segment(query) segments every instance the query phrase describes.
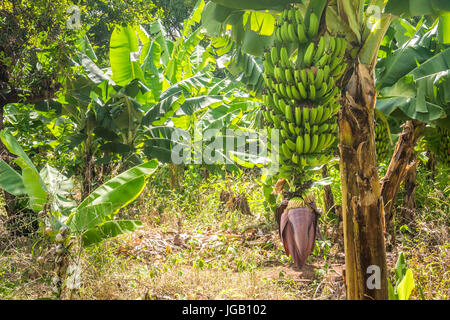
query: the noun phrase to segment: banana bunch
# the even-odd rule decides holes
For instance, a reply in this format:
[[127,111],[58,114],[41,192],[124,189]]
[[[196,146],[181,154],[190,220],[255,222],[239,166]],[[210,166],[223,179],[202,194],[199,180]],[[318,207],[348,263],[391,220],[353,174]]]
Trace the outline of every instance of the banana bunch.
[[375,127],[375,137],[376,147],[377,161],[380,162],[385,162],[390,160],[390,156],[392,152],[392,148],[389,137],[388,136],[388,132],[382,123],[377,122],[376,126]]
[[264,79],[266,87],[263,93],[264,108],[263,115],[268,125],[280,130],[280,176],[289,180],[297,175],[304,176],[307,171],[327,163],[333,158],[332,148],[336,141],[338,128],[336,119],[336,115],[340,107],[339,101],[340,91],[336,86],[336,82],[341,78],[346,69],[345,57],[346,47],[346,39],[319,33],[320,18],[314,12],[310,13],[307,26],[306,20],[301,11],[294,8],[283,10],[281,17],[281,21],[276,24],[274,47],[264,53]]
[[440,127],[438,127],[438,131],[440,139],[439,138],[440,142],[438,145],[437,152],[438,160],[444,165],[448,167],[450,166],[450,130]]
[[275,35],[277,39],[283,42],[290,42],[303,44],[308,42],[312,40],[317,34],[319,30],[319,26],[320,22],[319,19],[315,13],[311,13],[310,18],[309,25],[306,29],[304,22],[304,18],[301,12],[293,8],[289,8],[291,9],[284,10],[281,15],[281,22],[277,24],[277,27],[275,31]]

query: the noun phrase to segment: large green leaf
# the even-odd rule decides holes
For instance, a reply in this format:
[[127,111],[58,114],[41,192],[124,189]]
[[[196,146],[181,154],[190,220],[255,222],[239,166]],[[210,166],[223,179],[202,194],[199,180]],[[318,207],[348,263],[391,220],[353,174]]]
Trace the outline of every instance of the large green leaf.
[[175,113],[178,108],[184,103],[185,99],[184,95],[179,96],[175,94],[161,100],[147,112],[144,116],[142,120],[142,126],[148,126],[152,124],[157,125],[156,121],[160,121],[162,125],[167,119],[165,115],[169,112]]
[[114,221],[109,221],[95,228],[87,230],[82,237],[82,242],[83,246],[88,246],[93,244],[98,243],[106,239],[114,237],[125,233],[132,232],[136,230],[142,226],[142,222],[133,220],[118,220]]
[[450,48],[449,48],[435,55],[419,66],[414,69],[410,72],[414,77],[415,80],[430,76],[436,75],[445,71],[450,70]]
[[271,47],[273,43],[273,36],[262,35],[257,33],[257,32],[250,29],[246,29],[242,45],[242,51],[251,55],[256,56],[262,57],[264,53],[264,50]]
[[[32,210],[36,212],[40,212],[47,201],[48,194],[44,184],[36,168],[32,162],[14,137],[5,130],[0,132],[0,137],[3,143],[8,149],[9,151],[18,156],[14,161],[22,168],[22,181],[29,199],[29,205]],[[15,178],[17,184],[17,175]]]
[[400,252],[395,266],[395,272],[396,280],[397,284],[402,280],[406,273],[407,269],[406,259],[404,253],[402,252]]
[[111,216],[112,212],[112,207],[111,203],[102,203],[95,205],[91,205],[75,210],[73,214],[67,219],[66,225],[74,232],[83,232],[89,229],[94,228],[99,225],[103,223]]
[[123,27],[117,26],[112,33],[110,41],[110,49],[109,56],[113,75],[112,79],[119,85],[123,86],[135,79],[139,79],[144,81],[144,76],[139,64],[139,60],[132,56],[139,52],[139,47],[138,38],[135,31],[132,27],[128,26]]
[[134,167],[113,178],[92,192],[78,207],[79,210],[90,205],[95,205],[103,203],[111,203],[113,213],[116,213],[121,208],[136,199],[143,189],[145,185],[146,178],[156,170],[158,163],[156,160],[152,160],[140,165]]
[[397,286],[397,293],[399,300],[408,300],[413,289],[414,289],[415,285],[413,275],[411,269],[407,269],[403,278]]
[[[213,2],[209,1],[205,6],[202,12],[202,29],[210,36],[215,37],[219,36],[222,30],[222,23],[229,16],[227,15],[231,13],[229,9],[222,9]],[[218,12],[219,10],[225,16],[217,20]]]
[[161,49],[161,59],[163,64],[166,65],[168,64],[171,56],[173,47],[174,45],[172,41],[168,40],[167,33],[164,27],[159,19],[155,21],[150,25],[150,32],[153,36],[153,40],[159,44]]
[[48,194],[44,187],[40,177],[37,171],[28,164],[23,158],[20,157],[15,159],[15,162],[21,167],[22,171],[22,177],[23,181],[27,194],[29,198],[29,205],[32,210],[36,212],[40,212],[47,201]]
[[[378,98],[377,101],[376,108],[382,112],[386,115],[401,119],[413,119],[428,123],[435,120],[439,119],[445,115],[445,111],[440,106],[427,101],[425,101],[425,104],[418,104],[418,100],[416,98],[402,97],[394,97],[392,98]],[[419,110],[422,108],[426,109],[423,111]]]
[[10,167],[7,163],[0,159],[0,187],[9,193],[18,196],[26,195],[26,189],[23,183],[23,180],[21,176],[17,171]]
[[418,63],[420,64],[432,57],[433,54],[430,49],[415,45],[405,46],[397,51],[391,56],[382,60],[378,63],[377,67],[383,70],[381,78],[377,80],[377,88],[381,88],[385,86],[392,86],[401,78],[416,68]]
[[22,148],[14,137],[8,131],[4,130],[3,129],[0,133],[0,139],[10,152],[17,156],[21,158],[26,162],[28,166],[32,168],[37,172],[37,170],[35,166],[28,156]]
[[269,36],[273,35],[275,26],[276,18],[272,14],[267,12],[251,11],[246,11],[243,16],[243,21],[241,22],[245,25],[248,30],[251,30],[261,35],[265,36]]
[[180,151],[185,149],[185,152],[190,152],[191,148],[191,141],[182,141],[174,139],[175,136],[182,137],[190,138],[188,133],[184,130],[178,128],[172,127],[153,127],[145,130],[146,139],[144,147],[144,150],[143,150],[147,157],[151,158],[155,158],[164,163],[172,163],[172,150],[176,145]]
[[160,45],[156,42],[152,41],[149,48],[142,65],[142,69],[144,73],[145,82],[148,87],[151,88],[153,101],[150,102],[155,102],[158,100],[161,93],[163,80],[163,76],[158,70],[161,66],[160,62],[161,58],[161,49]]
[[439,19],[439,31],[438,33],[439,41],[444,44],[450,44],[450,12],[445,13],[447,14],[441,16]]

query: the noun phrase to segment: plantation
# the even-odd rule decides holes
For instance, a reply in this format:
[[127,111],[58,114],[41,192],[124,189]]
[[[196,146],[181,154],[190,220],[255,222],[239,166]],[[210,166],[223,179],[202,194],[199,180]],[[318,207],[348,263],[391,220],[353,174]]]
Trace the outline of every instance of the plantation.
[[450,145],[450,7],[447,1],[433,0],[268,0],[78,1],[2,1],[0,11],[0,299],[119,300],[449,300]]

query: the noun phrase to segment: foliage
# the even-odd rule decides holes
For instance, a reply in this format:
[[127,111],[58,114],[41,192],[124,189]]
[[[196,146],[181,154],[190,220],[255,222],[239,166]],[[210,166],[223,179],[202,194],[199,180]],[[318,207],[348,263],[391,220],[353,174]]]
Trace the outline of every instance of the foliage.
[[411,293],[415,286],[414,281],[413,274],[411,269],[407,268],[406,261],[405,257],[403,252],[400,252],[395,268],[395,286],[394,288],[390,282],[388,283],[389,289],[389,300],[408,300],[411,294]]
[[0,137],[9,150],[19,157],[14,160],[22,169],[21,175],[2,160],[0,160],[0,168],[1,172],[0,187],[14,195],[28,197],[30,207],[33,211],[38,212],[42,215],[49,214],[44,224],[52,230],[59,230],[62,225],[67,225],[74,235],[80,235],[85,246],[128,231],[134,231],[141,223],[136,221],[126,220],[113,220],[114,215],[121,209],[137,198],[144,188],[147,182],[147,178],[154,172],[158,164],[156,160],[144,163],[128,170],[108,181],[94,191],[77,206],[74,201],[67,198],[74,187],[72,181],[64,176],[55,169],[47,165],[39,172],[12,135],[6,131],[2,131]]
[[[444,45],[440,45],[437,38],[437,21],[431,26],[421,19],[415,26],[405,21],[393,25],[390,31],[383,40],[383,58],[377,65],[377,87],[380,96],[377,102],[377,108],[388,116],[403,119],[413,119],[428,123],[433,122],[439,123],[446,122],[444,119],[449,111],[448,106],[448,87],[449,51]],[[401,35],[406,31],[412,36],[406,40],[403,35]]]

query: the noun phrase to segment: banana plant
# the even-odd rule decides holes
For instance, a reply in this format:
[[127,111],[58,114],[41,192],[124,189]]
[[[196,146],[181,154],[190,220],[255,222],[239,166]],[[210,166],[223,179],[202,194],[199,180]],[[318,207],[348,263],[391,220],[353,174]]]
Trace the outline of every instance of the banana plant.
[[148,181],[148,177],[157,170],[158,164],[157,160],[152,160],[131,168],[124,172],[114,177],[95,190],[87,197],[64,219],[59,220],[60,223],[66,225],[74,236],[79,236],[84,246],[91,245],[99,242],[107,238],[114,237],[120,234],[133,231],[143,224],[139,221],[133,220],[121,220],[113,219],[119,210],[126,206],[137,198],[143,190]]
[[[252,12],[262,12],[266,15],[278,16],[280,11],[290,6],[302,12],[305,18],[305,24],[308,29],[313,11],[319,18],[319,35],[326,33],[346,39],[347,47],[344,61],[347,65],[342,78],[336,85],[343,94],[341,98],[341,106],[338,119],[339,129],[341,180],[345,237],[347,294],[348,299],[388,299],[387,273],[383,229],[383,203],[377,169],[374,133],[374,113],[377,93],[374,78],[379,49],[391,22],[395,20],[400,14],[439,16],[439,27],[444,41],[447,37],[443,35],[448,33],[447,15],[450,10],[446,1],[411,0],[391,1],[376,0],[368,1],[307,1],[303,3],[271,1],[256,2],[251,0],[235,2],[213,0],[207,6],[213,7],[204,18],[204,26],[216,36],[228,28],[227,19],[229,17],[229,26],[236,35],[236,42],[243,46],[246,41],[242,35],[242,19],[231,20],[233,15]],[[368,280],[372,279],[368,268],[373,265],[378,266],[377,275],[381,282],[376,286],[367,286]],[[255,21],[255,32],[271,30],[264,22],[270,19],[259,19],[254,13]],[[273,36],[269,31],[267,37]],[[262,55],[263,49],[258,54]]]
[[[386,222],[391,219],[393,205],[401,183],[406,178],[407,167],[414,163],[416,158],[414,149],[418,141],[423,135],[430,136],[436,136],[438,128],[448,126],[448,119],[450,115],[449,102],[449,86],[450,50],[447,45],[440,42],[441,21],[422,18],[415,27],[405,20],[393,25],[383,41],[385,45],[379,53],[386,57],[377,64],[377,88],[378,92],[377,109],[390,118],[406,121],[403,125],[403,129],[398,140],[386,174],[382,180],[381,191],[385,205]],[[401,34],[409,33],[411,37],[406,39]]]
[[51,166],[46,165],[39,171],[12,135],[4,129],[0,134],[2,141],[13,154],[18,155],[14,162],[22,168],[20,173],[0,159],[0,188],[16,196],[28,198],[29,207],[35,212],[39,212],[47,235],[52,236],[63,226],[67,227],[73,237],[78,237],[84,246],[90,245],[126,232],[134,231],[138,227],[142,225],[141,221],[127,220],[119,220],[113,219],[118,211],[136,199],[144,188],[150,175],[157,169],[159,163],[155,160],[149,161],[134,167],[114,177],[96,189],[77,205],[69,196],[75,187],[72,180],[66,177]]

